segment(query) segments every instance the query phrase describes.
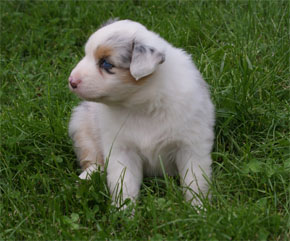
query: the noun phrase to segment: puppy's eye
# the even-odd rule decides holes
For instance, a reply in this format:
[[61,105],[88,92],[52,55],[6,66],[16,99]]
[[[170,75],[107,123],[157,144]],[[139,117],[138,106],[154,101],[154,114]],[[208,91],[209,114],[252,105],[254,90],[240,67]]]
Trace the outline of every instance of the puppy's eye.
[[114,73],[110,71],[114,66],[114,65],[110,63],[106,60],[105,59],[101,59],[99,62],[99,64],[100,68],[104,69],[107,73],[111,74],[115,74]]

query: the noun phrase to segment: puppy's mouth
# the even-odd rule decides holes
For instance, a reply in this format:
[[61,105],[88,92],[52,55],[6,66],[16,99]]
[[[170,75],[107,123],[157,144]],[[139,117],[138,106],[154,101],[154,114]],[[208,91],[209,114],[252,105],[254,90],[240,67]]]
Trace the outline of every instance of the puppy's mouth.
[[83,93],[82,89],[81,91],[80,88],[81,87],[76,88],[72,88],[70,84],[69,85],[69,89],[80,98],[83,100],[87,101],[96,102],[102,102],[106,100],[106,99],[110,97],[109,96],[104,94],[94,95],[90,95],[90,93]]
[[103,102],[107,99],[110,97],[107,95],[102,95],[90,97],[91,96],[86,96],[82,94],[78,93],[76,93],[77,96],[82,99],[86,101],[97,102]]

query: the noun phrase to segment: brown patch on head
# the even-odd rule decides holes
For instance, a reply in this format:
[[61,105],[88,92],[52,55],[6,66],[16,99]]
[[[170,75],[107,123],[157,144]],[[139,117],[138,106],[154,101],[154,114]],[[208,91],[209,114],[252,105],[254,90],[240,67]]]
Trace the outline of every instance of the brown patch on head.
[[[131,60],[131,55],[127,49],[124,54],[120,56],[119,50],[122,50],[121,49],[117,49],[117,50],[110,46],[106,45],[102,45],[98,46],[94,54],[94,55],[97,61],[103,58],[107,58],[112,59],[115,65],[114,68],[114,74],[117,75],[120,80],[124,83],[129,83],[137,85],[141,85],[145,83],[146,81],[152,74],[149,75],[142,78],[137,81],[131,74],[129,69]],[[122,51],[124,51],[123,47]]]
[[98,59],[106,58],[112,56],[114,52],[113,48],[105,45],[102,45],[98,46],[94,54],[95,58]]

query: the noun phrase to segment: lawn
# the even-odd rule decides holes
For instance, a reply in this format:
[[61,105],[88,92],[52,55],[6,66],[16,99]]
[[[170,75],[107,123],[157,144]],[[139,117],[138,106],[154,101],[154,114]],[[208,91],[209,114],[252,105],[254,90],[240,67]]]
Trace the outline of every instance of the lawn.
[[[0,1],[1,27],[1,86],[0,90],[1,102],[0,202],[0,240],[88,240],[99,239],[140,240],[290,240],[290,228],[289,89],[290,70],[289,35],[290,10],[288,1],[134,1]],[[83,55],[83,47],[87,39],[99,25],[110,17],[128,18],[142,23],[175,45],[189,52],[211,88],[212,99],[216,107],[216,138],[213,153],[213,177],[211,183],[212,201],[204,200],[205,210],[198,210],[183,200],[182,192],[176,178],[147,178],[142,185],[141,195],[135,207],[135,215],[130,217],[130,210],[119,211],[111,205],[104,174],[96,173],[90,181],[79,181],[78,176],[80,170],[75,160],[71,141],[68,136],[68,123],[72,109],[80,101],[68,90],[67,81],[70,71]]]

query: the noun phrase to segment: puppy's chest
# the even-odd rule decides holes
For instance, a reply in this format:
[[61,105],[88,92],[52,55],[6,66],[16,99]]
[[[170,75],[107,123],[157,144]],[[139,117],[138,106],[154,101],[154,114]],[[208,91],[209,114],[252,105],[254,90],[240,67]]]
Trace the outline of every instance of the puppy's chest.
[[142,159],[150,164],[159,163],[160,159],[165,162],[171,162],[174,157],[174,153],[176,153],[177,145],[177,136],[176,129],[171,125],[164,120],[154,119],[144,119],[136,121],[130,125],[126,126],[125,135],[129,145],[135,146],[137,151],[140,155]]
[[132,150],[136,152],[148,167],[148,169],[160,169],[160,159],[167,166],[175,160],[175,156],[177,151],[180,138],[180,129],[177,122],[173,120],[173,117],[168,114],[160,113],[154,116],[145,115],[132,115],[128,113],[118,112],[103,112],[101,123],[102,138],[105,145],[105,149],[109,152],[113,143],[122,148]]

